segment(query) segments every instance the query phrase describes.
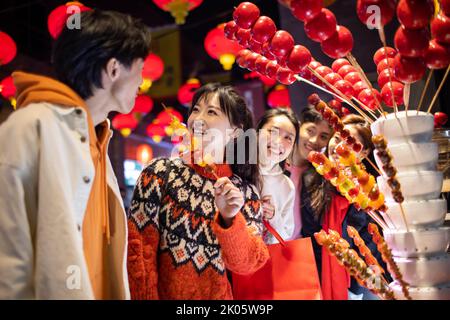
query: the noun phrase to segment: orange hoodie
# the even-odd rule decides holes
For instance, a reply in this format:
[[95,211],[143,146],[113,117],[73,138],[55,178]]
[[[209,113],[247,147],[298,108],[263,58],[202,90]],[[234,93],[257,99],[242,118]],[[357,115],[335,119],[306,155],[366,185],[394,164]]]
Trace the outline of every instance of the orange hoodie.
[[90,112],[84,100],[68,86],[56,80],[47,77],[21,72],[14,72],[12,76],[17,90],[17,108],[23,108],[32,103],[47,102],[65,108],[82,107],[86,112],[88,121],[90,150],[95,170],[95,175],[85,213],[82,232],[84,253],[95,298],[100,299],[107,299],[108,297],[107,253],[110,235],[109,230],[108,189],[106,177],[106,149],[111,133],[108,122],[105,121],[97,126],[97,132],[94,126]]

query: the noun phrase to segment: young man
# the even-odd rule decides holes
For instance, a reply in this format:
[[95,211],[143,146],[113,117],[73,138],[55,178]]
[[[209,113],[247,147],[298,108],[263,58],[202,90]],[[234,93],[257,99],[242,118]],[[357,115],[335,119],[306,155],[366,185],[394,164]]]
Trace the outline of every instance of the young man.
[[94,10],[80,13],[81,24],[79,29],[64,29],[54,45],[53,64],[57,80],[41,76],[19,72],[13,74],[17,90],[17,109],[0,128],[0,299],[129,299],[129,291],[126,266],[127,231],[125,215],[119,189],[107,153],[108,144],[112,134],[107,117],[109,112],[129,113],[132,108],[140,84],[143,61],[150,50],[150,32],[144,24],[126,15],[114,12]]

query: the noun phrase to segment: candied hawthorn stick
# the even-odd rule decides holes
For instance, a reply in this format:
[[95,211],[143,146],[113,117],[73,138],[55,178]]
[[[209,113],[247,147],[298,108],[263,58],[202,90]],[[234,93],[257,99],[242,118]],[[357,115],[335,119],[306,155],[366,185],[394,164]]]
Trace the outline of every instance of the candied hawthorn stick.
[[[360,152],[363,147],[351,134],[349,130],[344,128],[344,125],[339,116],[316,94],[311,94],[308,98],[309,103],[313,105],[317,111],[321,113],[324,119],[332,126],[335,131],[339,132],[342,138],[345,142],[350,147],[356,152]],[[369,159],[368,160],[369,164],[381,175],[381,173],[377,166]]]
[[399,282],[402,288],[403,295],[409,300],[413,300],[409,294],[408,288],[409,284],[403,280],[403,277],[398,267],[393,258],[392,253],[386,243],[384,239],[381,235],[376,225],[372,223],[369,223],[368,228],[369,233],[372,235],[373,240],[376,244],[379,251],[382,255],[382,258],[386,263],[390,272],[394,275],[395,279]]
[[358,248],[361,254],[365,259],[366,263],[370,266],[376,267],[379,270],[380,274],[385,273],[384,269],[381,267],[376,259],[372,254],[372,253],[365,243],[363,239],[360,236],[358,232],[355,228],[351,226],[347,226],[347,231],[349,235],[353,240],[355,244]]
[[370,268],[366,264],[359,256],[355,250],[349,248],[348,242],[341,238],[339,234],[335,231],[330,229],[328,234],[323,230],[314,234],[314,236],[318,243],[326,248],[329,253],[337,258],[339,264],[343,266],[357,281],[360,284],[379,296],[383,299],[395,300],[394,293],[381,276],[377,274]]
[[377,155],[383,163],[383,168],[388,178],[387,183],[391,189],[393,198],[395,202],[399,203],[399,204],[406,229],[409,233],[409,229],[407,221],[405,212],[402,204],[404,200],[403,195],[401,191],[401,185],[396,177],[397,171],[393,165],[393,159],[392,155],[387,147],[387,141],[383,136],[379,135],[375,135],[372,137],[372,141],[377,151]]

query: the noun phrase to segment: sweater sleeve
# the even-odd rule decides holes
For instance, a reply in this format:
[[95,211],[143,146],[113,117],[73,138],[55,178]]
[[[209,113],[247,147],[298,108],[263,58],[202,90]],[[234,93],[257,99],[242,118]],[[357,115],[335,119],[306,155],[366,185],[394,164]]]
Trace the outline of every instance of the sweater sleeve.
[[251,274],[255,272],[265,265],[269,257],[269,252],[261,236],[263,228],[259,198],[252,187],[247,188],[245,204],[241,210],[236,216],[231,226],[225,229],[220,226],[219,219],[219,213],[216,214],[212,227],[219,242],[221,247],[222,255],[226,268],[235,273],[244,275]]
[[131,298],[139,300],[154,300],[159,298],[158,291],[158,275],[157,256],[160,234],[159,219],[158,215],[161,202],[162,192],[167,165],[165,159],[154,159],[149,165],[141,174],[137,182],[134,192],[128,216],[128,251],[127,264]]

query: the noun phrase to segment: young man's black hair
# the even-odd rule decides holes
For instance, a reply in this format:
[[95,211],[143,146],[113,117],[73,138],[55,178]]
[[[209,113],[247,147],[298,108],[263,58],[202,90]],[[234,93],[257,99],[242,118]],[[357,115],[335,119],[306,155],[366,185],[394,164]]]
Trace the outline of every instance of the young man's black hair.
[[57,79],[69,86],[85,100],[93,95],[93,87],[102,88],[101,72],[111,58],[115,58],[126,67],[130,67],[133,61],[139,58],[145,59],[150,50],[150,43],[151,37],[149,28],[139,20],[135,19],[128,15],[111,11],[92,10],[80,12],[80,28],[70,29],[65,27],[55,42],[52,55],[52,59]]

